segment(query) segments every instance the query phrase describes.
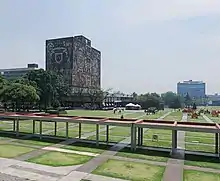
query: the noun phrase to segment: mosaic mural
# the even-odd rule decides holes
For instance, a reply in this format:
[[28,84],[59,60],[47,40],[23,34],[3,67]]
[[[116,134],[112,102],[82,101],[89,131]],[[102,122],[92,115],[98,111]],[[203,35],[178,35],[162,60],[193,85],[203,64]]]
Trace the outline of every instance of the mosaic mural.
[[76,36],[76,37],[56,39],[46,41],[46,66],[47,70],[51,70],[53,71],[62,73],[64,76],[66,81],[74,88],[75,92],[80,88],[85,88],[85,90],[89,88],[96,88],[100,87],[101,61],[101,52],[91,47],[91,41],[86,38],[82,36]]

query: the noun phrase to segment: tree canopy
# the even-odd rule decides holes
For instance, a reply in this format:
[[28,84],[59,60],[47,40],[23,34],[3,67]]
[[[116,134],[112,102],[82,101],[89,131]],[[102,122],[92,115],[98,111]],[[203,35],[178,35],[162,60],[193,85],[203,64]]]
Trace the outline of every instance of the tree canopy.
[[24,109],[24,104],[38,104],[40,109],[46,109],[51,106],[58,107],[63,99],[70,93],[69,86],[65,84],[61,75],[58,75],[52,72],[43,70],[44,69],[34,70],[27,73],[24,77],[16,79],[17,80],[8,81],[1,77],[0,78],[0,101],[6,104],[9,104],[16,109],[20,110],[21,108]]
[[[77,105],[81,106],[87,103],[93,106],[102,107],[102,104],[106,98],[110,93],[111,89],[105,90],[98,88],[94,88],[88,89],[80,88],[73,91],[70,86],[66,84],[62,75],[41,69],[28,72],[25,76],[17,79],[8,81],[0,76],[0,102],[6,106],[17,110],[26,110],[30,108],[36,107],[42,110],[46,110],[52,107],[57,108],[64,105],[63,103],[69,102],[75,102],[79,101]],[[158,109],[162,109],[164,105],[166,105],[171,108],[179,108],[185,103],[189,103],[190,99],[189,95],[184,98],[179,96],[175,93],[171,92],[167,92],[160,95],[156,93],[152,93],[138,94],[134,92],[132,95],[133,102],[141,105],[143,109],[147,109],[151,107],[154,107]]]
[[173,92],[170,91],[162,94],[161,93],[161,97],[164,102],[164,104],[168,106],[170,108],[175,108],[173,109],[181,108],[183,103],[183,101],[182,97]]

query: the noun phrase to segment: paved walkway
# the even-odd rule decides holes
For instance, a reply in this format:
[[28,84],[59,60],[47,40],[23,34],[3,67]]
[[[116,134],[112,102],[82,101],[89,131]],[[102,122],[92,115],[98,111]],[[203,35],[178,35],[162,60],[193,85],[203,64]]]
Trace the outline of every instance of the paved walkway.
[[[174,157],[176,158],[170,158],[167,163],[167,166],[164,173],[163,181],[182,181],[183,177],[184,158],[185,156],[185,131],[178,131],[177,140],[177,150],[174,154]],[[182,121],[187,121],[187,114],[184,113],[182,119]]]
[[42,148],[43,150],[52,151],[60,152],[67,153],[71,153],[81,155],[91,156],[95,157],[99,155],[99,154],[92,153],[90,152],[78,151],[65,149],[59,148],[49,146],[47,147]]

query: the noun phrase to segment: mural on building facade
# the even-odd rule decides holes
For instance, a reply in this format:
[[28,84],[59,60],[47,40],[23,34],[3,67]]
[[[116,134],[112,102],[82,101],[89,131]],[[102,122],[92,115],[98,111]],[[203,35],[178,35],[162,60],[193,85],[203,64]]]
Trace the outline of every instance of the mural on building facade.
[[73,50],[74,54],[73,59],[73,65],[74,69],[72,75],[72,85],[76,87],[92,88],[96,88],[100,87],[100,63],[101,53],[93,48],[84,44],[82,41],[75,41],[73,44]]
[[50,40],[46,41],[46,69],[52,71],[61,73],[63,75],[66,82],[71,83],[71,70],[72,60],[71,62],[72,56],[72,38],[61,38],[63,39],[58,39]]
[[[83,88],[85,92],[89,88],[100,88],[100,71],[101,53],[97,50],[91,47],[91,42],[83,36],[79,38],[66,38],[50,40],[46,41],[46,66],[47,70],[51,70],[53,71],[62,73],[64,75],[65,79],[73,88],[73,92],[78,92],[79,88]],[[89,45],[85,43],[88,40]]]

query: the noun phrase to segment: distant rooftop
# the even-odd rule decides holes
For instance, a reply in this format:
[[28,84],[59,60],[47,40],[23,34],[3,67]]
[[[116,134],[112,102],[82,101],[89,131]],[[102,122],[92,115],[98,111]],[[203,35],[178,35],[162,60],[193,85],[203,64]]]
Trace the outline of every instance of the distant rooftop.
[[204,82],[203,81],[199,81],[187,80],[188,81],[178,82],[178,83],[182,84],[180,83],[185,84],[203,84]]
[[34,70],[38,68],[38,64],[28,64],[27,67],[21,68],[16,68],[4,69],[0,69],[0,72],[12,72],[21,71]]

